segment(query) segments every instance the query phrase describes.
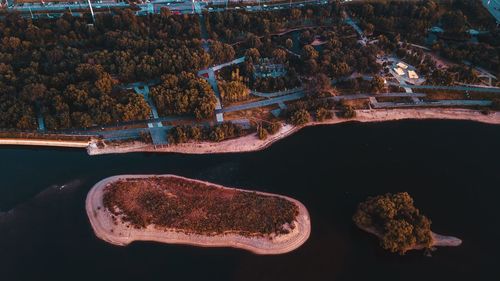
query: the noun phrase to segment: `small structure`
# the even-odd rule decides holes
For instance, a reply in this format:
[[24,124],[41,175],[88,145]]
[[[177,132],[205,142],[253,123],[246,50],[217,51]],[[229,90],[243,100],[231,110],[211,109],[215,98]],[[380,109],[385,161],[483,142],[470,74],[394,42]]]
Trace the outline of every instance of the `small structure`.
[[398,62],[397,65],[399,68],[406,70],[408,68],[408,64],[407,66],[406,64],[402,62]]
[[393,68],[396,73],[401,76],[403,76],[405,73],[403,69],[399,67],[395,68]]
[[401,83],[407,83],[416,85],[420,85],[426,80],[417,74],[417,69],[413,66],[402,61],[395,57],[388,57],[385,59],[380,59],[379,61],[384,63],[387,71],[396,79]]
[[434,33],[443,33],[444,31],[441,27],[435,26],[434,26],[428,30],[431,32]]
[[409,78],[412,79],[418,79],[419,77],[416,73],[415,71],[411,70],[409,70],[408,73]]
[[267,58],[263,58],[259,60],[259,64],[255,65],[254,77],[263,78],[271,77],[274,78],[280,77],[285,75],[286,74],[286,70],[283,64],[279,63],[275,63],[274,60]]

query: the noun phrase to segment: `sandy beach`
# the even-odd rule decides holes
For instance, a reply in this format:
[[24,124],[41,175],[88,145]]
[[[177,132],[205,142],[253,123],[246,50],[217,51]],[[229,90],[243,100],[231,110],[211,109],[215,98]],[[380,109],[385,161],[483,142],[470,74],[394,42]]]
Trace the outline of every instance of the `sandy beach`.
[[297,127],[285,123],[278,132],[264,140],[260,140],[255,133],[239,138],[227,140],[220,142],[193,142],[180,144],[157,148],[152,145],[141,142],[132,142],[115,146],[108,145],[102,148],[98,148],[96,144],[90,144],[87,148],[88,155],[94,155],[114,153],[145,152],[168,152],[192,154],[227,153],[250,152],[264,149],[276,142],[293,134],[303,128],[308,126],[325,125],[331,125],[346,122],[379,122],[396,120],[419,119],[437,119],[460,120],[467,120],[491,124],[500,124],[500,112],[493,112],[488,115],[483,114],[480,111],[467,109],[417,108],[413,109],[390,109],[368,110],[357,110],[357,116],[351,119],[335,118],[321,122],[311,122],[303,126]]
[[[430,247],[452,247],[459,246],[462,244],[462,240],[456,237],[437,234],[433,232],[431,232],[432,242]],[[383,237],[382,236],[379,232],[372,228],[363,227],[359,225],[357,225],[359,228],[378,237],[379,238]],[[408,250],[421,250],[427,248],[427,246],[418,244],[412,247],[407,249]]]
[[61,147],[65,147],[84,148],[88,147],[90,142],[88,141],[62,141],[58,140],[40,139],[27,139],[5,138],[0,138],[0,145],[11,145],[34,146],[40,146]]
[[[170,244],[183,244],[204,247],[230,247],[244,249],[257,254],[269,255],[274,254],[283,254],[294,250],[301,246],[309,238],[311,229],[309,215],[307,210],[303,204],[292,198],[280,195],[258,192],[256,193],[268,196],[277,196],[293,202],[299,208],[299,214],[293,223],[295,227],[288,234],[270,237],[247,237],[229,232],[212,236],[195,234],[187,234],[177,229],[160,229],[151,224],[143,229],[137,229],[129,226],[124,222],[118,218],[117,223],[114,223],[110,211],[103,207],[103,192],[105,187],[109,184],[120,179],[133,178],[164,177],[172,177],[213,186],[224,189],[234,189],[230,188],[202,181],[182,177],[174,175],[120,175],[106,178],[97,183],[88,193],[86,201],[86,211],[93,229],[97,237],[105,241],[115,245],[125,246],[135,241],[153,241]],[[248,190],[235,189],[244,192],[252,192]]]

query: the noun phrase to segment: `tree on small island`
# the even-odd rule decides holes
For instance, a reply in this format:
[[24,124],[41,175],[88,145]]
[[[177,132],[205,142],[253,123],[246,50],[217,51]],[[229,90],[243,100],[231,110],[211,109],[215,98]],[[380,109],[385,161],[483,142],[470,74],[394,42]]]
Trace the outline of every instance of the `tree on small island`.
[[384,195],[373,197],[369,197],[366,201],[359,204],[353,219],[357,226],[366,231],[377,235],[380,239],[380,243],[383,248],[394,253],[405,254],[405,252],[417,246],[424,248],[430,248],[433,242],[432,233],[430,228],[431,222],[428,218],[421,214],[419,210],[414,207],[412,198],[407,192],[393,194],[389,193]]

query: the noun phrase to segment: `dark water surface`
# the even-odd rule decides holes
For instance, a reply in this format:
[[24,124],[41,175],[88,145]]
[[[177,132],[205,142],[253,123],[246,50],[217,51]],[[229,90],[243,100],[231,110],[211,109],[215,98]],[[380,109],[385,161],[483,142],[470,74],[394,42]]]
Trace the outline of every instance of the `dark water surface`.
[[[500,126],[496,126],[467,122],[435,121],[405,121],[373,124],[345,124],[336,126],[307,128],[261,152],[223,155],[135,154],[89,157],[81,150],[66,150],[11,148],[0,148],[0,212],[0,280],[305,280],[500,280],[500,209]],[[143,242],[134,243],[127,247],[115,247],[95,238],[84,211],[85,193],[100,179],[114,174],[170,173],[206,180],[225,185],[283,194],[299,199],[309,209],[312,222],[312,236],[302,247],[292,253],[276,256],[258,256],[238,249],[208,249]],[[441,248],[430,258],[423,256],[422,252],[413,252],[404,256],[392,255],[381,250],[375,238],[358,230],[350,221],[357,204],[368,196],[407,190],[415,199],[416,206],[432,219],[434,232],[454,235],[463,239],[464,244],[457,248]]]

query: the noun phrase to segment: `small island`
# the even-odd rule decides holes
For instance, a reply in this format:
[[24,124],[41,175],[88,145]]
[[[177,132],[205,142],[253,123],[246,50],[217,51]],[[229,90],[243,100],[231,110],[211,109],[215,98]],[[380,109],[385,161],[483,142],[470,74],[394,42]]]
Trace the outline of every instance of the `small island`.
[[422,215],[418,209],[414,207],[413,200],[407,192],[393,194],[389,193],[383,195],[374,197],[370,197],[364,202],[360,203],[353,219],[356,225],[364,231],[374,234],[380,239],[380,243],[383,248],[394,253],[405,254],[408,250],[419,249],[430,249],[436,246],[457,246],[461,245],[462,241],[456,237],[440,235],[432,232],[430,228],[431,222],[426,216]]
[[118,175],[101,180],[89,191],[86,201],[86,211],[95,234],[101,239],[115,245],[125,246],[134,241],[153,241],[172,244],[183,244],[206,247],[233,247],[247,250],[257,254],[280,254],[292,251],[300,247],[310,236],[310,219],[307,209],[299,201],[285,196],[225,187],[207,182],[171,175]]

